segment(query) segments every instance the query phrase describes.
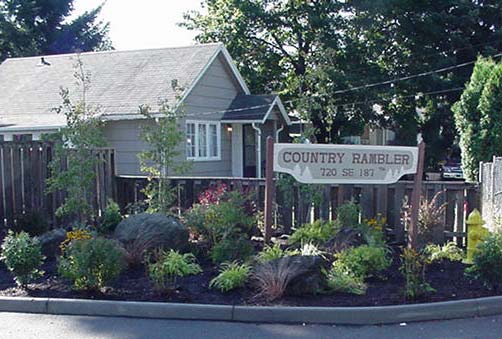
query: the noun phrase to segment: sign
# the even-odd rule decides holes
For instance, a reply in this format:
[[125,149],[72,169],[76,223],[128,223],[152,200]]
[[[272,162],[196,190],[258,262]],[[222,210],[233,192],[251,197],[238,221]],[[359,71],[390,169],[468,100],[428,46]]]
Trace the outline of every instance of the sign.
[[334,183],[339,184],[389,184],[397,182],[404,174],[416,174],[418,162],[418,147],[388,146],[346,145],[277,143],[273,145],[274,152],[273,171],[291,174],[297,180],[303,183],[326,184]]

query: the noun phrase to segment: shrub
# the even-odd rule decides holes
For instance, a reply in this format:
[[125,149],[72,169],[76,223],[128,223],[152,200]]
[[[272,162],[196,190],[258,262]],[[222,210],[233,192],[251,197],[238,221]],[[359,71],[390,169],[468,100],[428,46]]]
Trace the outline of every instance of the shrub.
[[64,253],[66,247],[70,245],[72,241],[79,240],[88,240],[93,238],[92,234],[89,230],[81,229],[75,229],[77,230],[70,231],[66,233],[66,238],[60,245],[61,252]]
[[350,248],[335,255],[338,262],[339,261],[350,270],[357,276],[360,277],[365,278],[377,275],[386,269],[391,265],[391,260],[388,254],[388,249],[381,247],[374,247],[366,245],[363,245],[358,247]]
[[[421,198],[418,217],[418,228],[417,232],[418,238],[418,245],[421,249],[425,244],[430,243],[434,240],[433,235],[434,229],[440,225],[443,221],[444,210],[446,209],[448,203],[439,204],[439,200],[444,191],[439,191],[433,196],[431,200],[428,200],[424,197]],[[411,205],[406,203],[403,205],[404,211],[404,220],[407,226],[410,222],[411,212]]]
[[229,261],[240,260],[245,260],[252,256],[254,252],[254,248],[252,243],[248,240],[243,237],[237,238],[226,238],[215,244],[210,251],[210,257],[214,263],[221,263]]
[[473,265],[466,270],[468,274],[482,281],[487,286],[490,288],[496,287],[502,283],[502,234],[490,234],[483,242],[479,244],[473,254]]
[[37,236],[41,235],[49,230],[49,225],[44,215],[40,212],[36,211],[33,211],[28,213],[20,215],[16,219],[16,224],[10,229],[15,233],[19,233],[23,231],[28,233],[31,236]]
[[256,258],[259,263],[264,263],[279,259],[286,256],[295,255],[299,253],[298,251],[294,250],[282,250],[279,244],[277,243],[272,246],[266,245],[261,252],[257,254]]
[[401,263],[400,270],[405,280],[405,284],[404,293],[406,298],[411,299],[415,299],[429,292],[436,291],[426,282],[425,273],[427,262],[426,256],[413,249],[405,248],[401,256]]
[[315,245],[311,243],[305,243],[307,244],[303,244],[300,249],[297,253],[303,256],[319,256],[324,258],[325,252],[321,250]]
[[202,272],[201,267],[196,263],[196,259],[194,255],[190,253],[182,254],[174,250],[170,250],[167,252],[161,251],[157,257],[157,262],[148,264],[148,273],[151,280],[153,281],[155,289],[161,291],[176,288],[176,281],[178,277],[182,277],[190,275],[194,275]]
[[290,260],[275,260],[277,261],[268,262],[257,267],[253,274],[253,278],[258,291],[254,298],[262,298],[268,301],[272,301],[282,297],[291,281],[300,275],[306,272],[306,268],[296,264]]
[[104,234],[108,234],[114,232],[116,227],[122,220],[122,216],[120,212],[120,208],[117,203],[110,199],[109,199],[106,207],[103,214],[101,225],[99,231]]
[[216,288],[223,292],[227,292],[233,289],[243,286],[247,280],[250,274],[251,268],[249,265],[244,264],[240,264],[235,261],[231,263],[224,263],[221,265],[220,272],[217,277],[213,278],[210,282],[210,288]]
[[86,239],[72,240],[65,248],[59,263],[58,271],[61,276],[68,279],[72,282],[74,289],[81,290],[95,290],[103,287],[109,284],[116,279],[125,267],[122,251],[114,241],[102,238],[96,238],[94,239]]
[[146,232],[138,235],[134,240],[126,243],[122,245],[124,252],[124,258],[127,263],[129,267],[137,267],[144,263],[148,255],[150,250],[157,244],[157,235],[152,232]]
[[340,292],[361,295],[366,293],[367,286],[364,282],[364,278],[358,276],[348,268],[345,264],[340,261],[335,261],[332,266],[330,270],[326,272],[327,284],[330,291],[336,292]]
[[371,246],[378,247],[385,247],[385,236],[386,218],[378,214],[375,218],[369,219],[365,219],[359,227],[362,237],[367,244]]
[[28,283],[41,276],[44,272],[39,269],[43,263],[45,258],[41,252],[41,247],[37,240],[32,238],[25,232],[21,232],[16,234],[11,231],[9,231],[2,244],[1,248],[2,250],[0,258],[5,264],[7,268],[14,276],[15,282],[22,287],[26,287]]
[[361,211],[359,205],[352,200],[347,203],[341,205],[336,209],[337,219],[338,224],[343,227],[357,228],[359,224],[359,216]]
[[318,220],[313,223],[304,225],[294,231],[294,233],[290,236],[289,241],[290,244],[303,243],[312,243],[318,245],[324,244],[326,242],[333,236],[335,235],[337,230],[333,221],[328,221]]
[[427,259],[432,262],[437,261],[447,260],[452,261],[462,261],[464,257],[463,251],[453,242],[449,242],[442,246],[431,244],[427,245],[424,250],[425,255],[429,258]]

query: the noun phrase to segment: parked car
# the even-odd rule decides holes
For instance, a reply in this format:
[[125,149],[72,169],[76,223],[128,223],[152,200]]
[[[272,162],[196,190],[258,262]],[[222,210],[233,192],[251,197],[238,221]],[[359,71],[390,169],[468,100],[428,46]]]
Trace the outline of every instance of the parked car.
[[462,180],[464,179],[464,176],[462,168],[460,162],[456,162],[449,161],[451,162],[446,162],[445,164],[441,165],[441,178],[447,180],[449,179]]

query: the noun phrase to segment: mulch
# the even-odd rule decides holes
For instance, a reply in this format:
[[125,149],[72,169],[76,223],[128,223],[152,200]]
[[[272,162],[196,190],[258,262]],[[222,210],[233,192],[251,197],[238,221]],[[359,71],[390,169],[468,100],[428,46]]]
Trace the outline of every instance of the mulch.
[[406,300],[403,295],[404,280],[399,270],[399,257],[396,252],[392,266],[384,273],[385,280],[373,278],[368,281],[368,289],[365,295],[357,295],[341,293],[300,296],[286,296],[269,304],[253,297],[255,293],[252,286],[224,293],[208,288],[209,281],[218,274],[217,269],[208,261],[201,261],[204,272],[198,275],[185,277],[178,280],[179,288],[175,291],[162,294],[155,291],[147,276],[145,267],[130,269],[123,273],[111,287],[107,287],[100,291],[90,292],[75,291],[71,289],[71,283],[57,276],[57,261],[53,259],[46,262],[43,268],[45,272],[44,276],[31,284],[27,290],[16,287],[11,275],[3,264],[0,264],[0,296],[9,296],[65,298],[107,300],[142,301],[215,304],[236,305],[272,305],[295,306],[375,306],[432,302],[483,297],[501,294],[500,291],[487,289],[478,281],[471,279],[464,274],[465,264],[458,262],[450,262],[434,263],[427,268],[427,280],[436,291],[413,301]]

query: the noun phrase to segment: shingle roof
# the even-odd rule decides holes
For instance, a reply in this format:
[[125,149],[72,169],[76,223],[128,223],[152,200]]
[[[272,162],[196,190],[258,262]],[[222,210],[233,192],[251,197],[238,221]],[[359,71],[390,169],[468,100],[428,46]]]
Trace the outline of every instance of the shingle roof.
[[273,104],[278,95],[238,95],[231,104],[228,110],[223,116],[222,121],[262,121]]
[[[174,103],[176,94],[172,87],[172,80],[176,80],[183,89],[188,89],[214,55],[220,48],[222,44],[205,44],[186,47],[130,51],[113,51],[84,53],[80,55],[85,71],[89,72],[91,79],[90,87],[86,95],[86,100],[88,104],[101,106],[100,113],[118,115],[138,115],[138,105],[149,104],[154,111],[161,99]],[[64,117],[55,113],[52,109],[61,105],[60,87],[68,88],[74,99],[81,98],[74,76],[77,54],[47,56],[43,59],[51,65],[42,65],[41,57],[15,58],[5,60],[0,66],[0,126],[13,126],[19,127],[64,125]]]

